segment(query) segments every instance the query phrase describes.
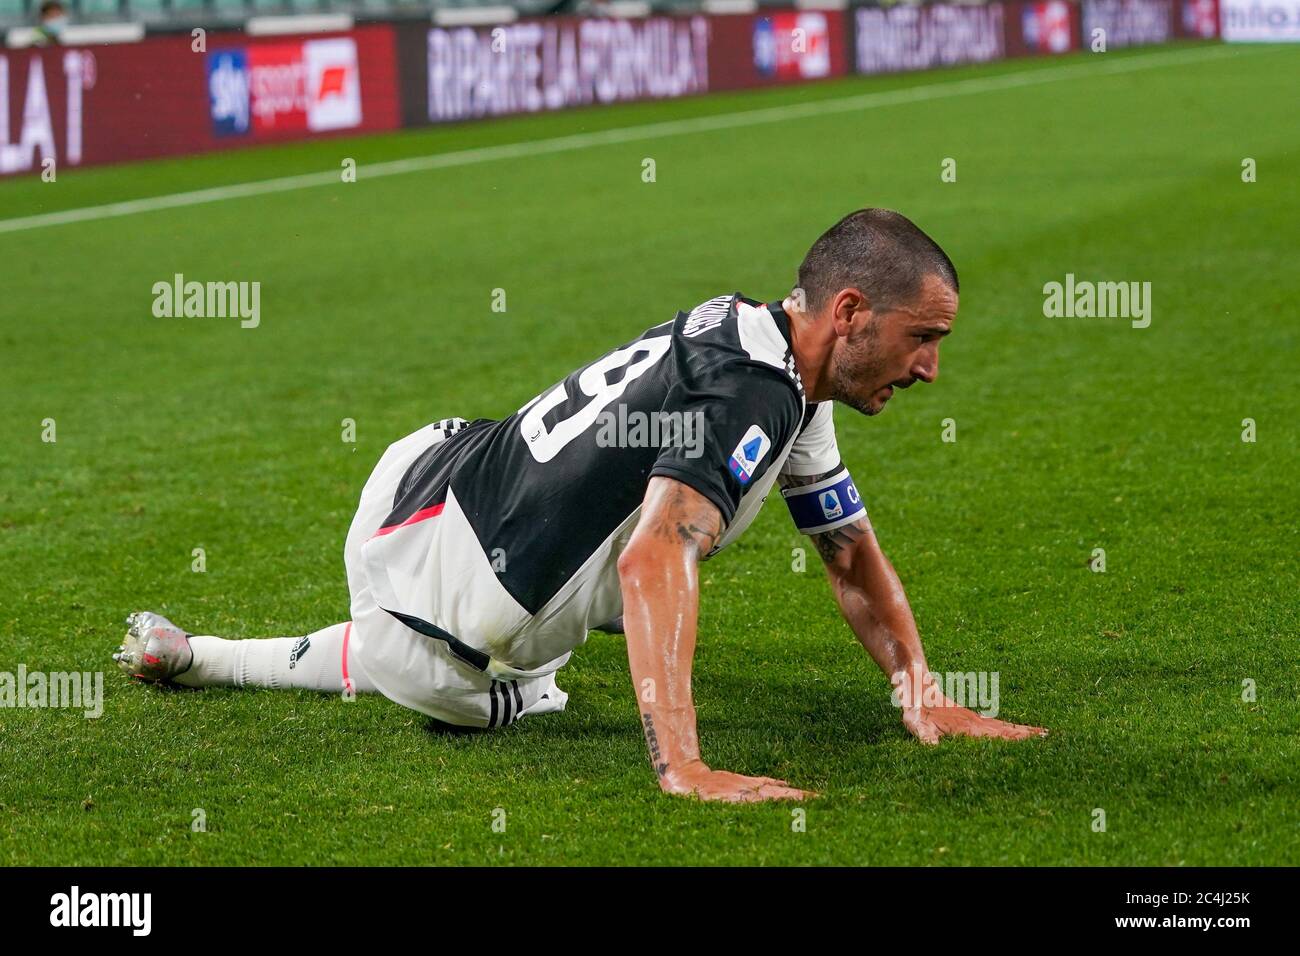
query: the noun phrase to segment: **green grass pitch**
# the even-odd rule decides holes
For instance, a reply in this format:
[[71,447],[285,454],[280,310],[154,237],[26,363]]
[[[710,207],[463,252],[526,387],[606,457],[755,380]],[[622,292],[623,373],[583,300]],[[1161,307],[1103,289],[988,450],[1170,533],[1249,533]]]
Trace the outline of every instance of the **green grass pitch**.
[[[0,182],[0,219],[325,169],[356,158],[360,182],[1,234],[0,670],[104,670],[105,714],[95,721],[68,710],[0,709],[0,864],[1300,864],[1297,470],[1300,130],[1282,80],[1300,70],[1300,48],[1188,48],[1079,57],[604,109],[59,174],[58,183]],[[387,700],[262,691],[169,692],[128,684],[108,661],[130,609],[158,609],[193,631],[243,637],[301,634],[347,617],[341,546],[362,483],[387,443],[441,416],[501,417],[582,362],[716,293],[783,296],[806,246],[841,214],[867,204],[901,209],[946,246],[962,274],[961,310],[935,385],[898,394],[878,419],[837,412],[840,443],[912,602],[933,670],[999,672],[1002,717],[1050,726],[1043,742],[948,741],[928,749],[906,735],[880,675],[840,619],[812,548],[806,573],[792,571],[792,549],[805,545],[773,500],[745,539],[706,567],[694,686],[705,760],[717,768],[781,777],[819,791],[800,833],[788,803],[734,808],[660,796],[646,757],[620,638],[595,633],[560,676],[570,710],[489,734],[448,735]],[[407,156],[1063,67],[1080,74],[844,112],[366,180],[366,165]],[[179,272],[188,278],[262,282],[261,321],[153,318],[151,286]],[[1044,318],[1042,286],[1066,277],[1152,282],[1153,321]],[[957,182],[940,181],[943,159],[957,160]],[[344,418],[356,420],[356,444],[340,440]],[[507,312],[490,309],[495,288],[507,290]],[[206,572],[191,571],[193,548],[206,550]],[[42,442],[42,420],[55,419],[57,442]],[[1243,159],[1256,160],[1257,182],[1242,182]],[[656,182],[641,181],[644,158],[656,160]],[[1143,69],[1107,70],[1130,56]],[[1100,546],[1106,573],[1088,566]]]

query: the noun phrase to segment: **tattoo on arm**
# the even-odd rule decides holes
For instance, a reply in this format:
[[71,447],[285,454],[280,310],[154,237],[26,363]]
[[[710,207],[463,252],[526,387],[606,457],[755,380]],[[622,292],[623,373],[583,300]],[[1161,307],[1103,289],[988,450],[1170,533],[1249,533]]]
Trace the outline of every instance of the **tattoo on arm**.
[[710,552],[716,544],[718,535],[716,531],[712,532],[704,528],[699,527],[693,523],[677,522],[677,533],[680,540],[684,543],[695,543],[702,555]]
[[652,762],[658,776],[663,777],[668,769],[668,764],[662,760],[662,754],[653,723],[652,715],[646,711],[642,716],[645,734]]
[[865,521],[860,520],[854,523],[829,532],[825,532],[811,536],[819,554],[825,563],[830,563],[834,561],[840,551],[851,547],[866,534],[869,528]]
[[693,507],[684,486],[678,484],[671,491],[667,505],[654,529],[656,534],[684,545],[694,544],[701,556],[706,555],[716,546],[721,531],[720,516],[715,506],[701,498],[707,508]]

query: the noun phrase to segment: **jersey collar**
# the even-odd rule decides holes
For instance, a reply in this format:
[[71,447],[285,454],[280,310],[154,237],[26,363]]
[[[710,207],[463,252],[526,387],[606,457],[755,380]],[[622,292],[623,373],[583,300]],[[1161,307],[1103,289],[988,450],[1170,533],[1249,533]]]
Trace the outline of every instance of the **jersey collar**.
[[772,316],[777,327],[784,339],[788,347],[792,352],[793,344],[790,329],[790,318],[783,308],[782,301],[767,302],[764,306]]

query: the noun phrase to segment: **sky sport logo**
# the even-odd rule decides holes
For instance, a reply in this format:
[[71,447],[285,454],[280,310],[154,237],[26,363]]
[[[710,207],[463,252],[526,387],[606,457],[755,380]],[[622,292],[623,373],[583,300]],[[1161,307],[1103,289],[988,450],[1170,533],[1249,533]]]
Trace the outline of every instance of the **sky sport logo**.
[[73,885],[68,893],[57,893],[51,897],[50,925],[57,928],[100,927],[130,927],[135,937],[150,935],[152,902],[151,893],[82,893],[77,885]]
[[210,117],[214,134],[220,137],[242,136],[295,131],[326,131],[358,127],[363,121],[358,53],[355,38],[343,37],[213,49],[207,56],[207,80]]
[[1041,0],[1041,2],[1027,3],[1022,10],[1022,35],[1027,48],[1032,52],[1057,54],[1068,51],[1072,46],[1071,6],[1063,0]]
[[809,79],[830,76],[832,68],[831,51],[832,44],[827,15],[819,11],[774,11],[755,20],[753,31],[753,63],[761,76],[785,79]]

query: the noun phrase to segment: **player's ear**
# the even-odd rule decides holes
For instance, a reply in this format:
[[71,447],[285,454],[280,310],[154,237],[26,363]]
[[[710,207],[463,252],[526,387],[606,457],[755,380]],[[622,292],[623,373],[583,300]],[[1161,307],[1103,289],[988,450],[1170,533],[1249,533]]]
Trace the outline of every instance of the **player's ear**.
[[859,289],[850,287],[842,290],[832,299],[831,312],[831,319],[836,335],[842,337],[848,337],[860,331],[871,317],[871,307],[866,297]]

